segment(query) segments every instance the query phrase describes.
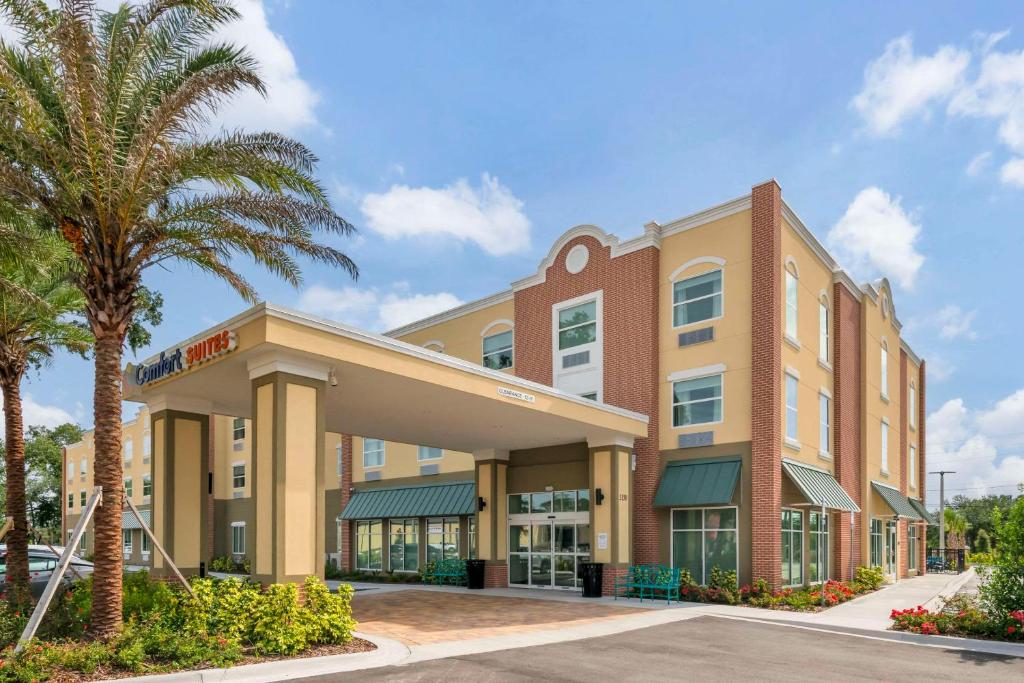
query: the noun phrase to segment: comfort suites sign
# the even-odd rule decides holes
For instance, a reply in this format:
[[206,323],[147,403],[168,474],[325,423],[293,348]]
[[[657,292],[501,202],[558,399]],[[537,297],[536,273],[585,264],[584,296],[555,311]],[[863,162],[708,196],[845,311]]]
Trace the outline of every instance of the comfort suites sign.
[[140,387],[176,375],[202,363],[230,352],[237,347],[236,332],[225,329],[199,340],[192,342],[185,346],[161,352],[158,358],[148,363],[127,366],[126,373],[130,381]]

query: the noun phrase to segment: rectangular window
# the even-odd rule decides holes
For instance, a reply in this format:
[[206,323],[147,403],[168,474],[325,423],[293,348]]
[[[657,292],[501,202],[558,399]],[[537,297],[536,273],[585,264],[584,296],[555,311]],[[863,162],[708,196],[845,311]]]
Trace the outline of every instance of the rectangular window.
[[141,551],[144,555],[148,555],[151,551],[151,542],[149,537],[144,531],[140,531],[141,543]]
[[483,338],[482,353],[483,365],[488,368],[498,370],[513,367],[513,332],[510,330]]
[[909,398],[908,402],[909,422],[910,426],[916,428],[917,411],[916,402],[916,387],[912,384],[909,389]]
[[85,508],[87,501],[87,492],[83,490],[80,494],[80,506],[81,508]]
[[124,489],[124,495],[131,499],[133,492],[133,482],[131,478],[126,478],[123,483]]
[[391,571],[408,572],[415,572],[419,570],[419,553],[418,532],[419,522],[417,518],[390,520],[390,545],[389,554]]
[[73,481],[75,473],[75,465],[74,461],[69,459],[67,463],[67,478],[68,482]]
[[150,475],[145,475],[143,479],[143,497],[150,497],[152,494],[152,480]]
[[705,377],[673,382],[673,427],[679,427],[720,422],[722,418],[722,374]]
[[127,529],[122,531],[123,545],[123,554],[130,555],[133,551],[133,546],[132,531]]
[[123,460],[126,465],[130,465],[133,459],[133,442],[131,438],[126,438],[123,444]]
[[796,586],[803,585],[803,563],[802,559],[803,539],[802,512],[793,510],[782,510],[782,582],[784,586]]
[[912,444],[909,447],[909,452],[908,457],[909,461],[908,466],[908,477],[910,486],[916,488],[917,484],[917,459],[916,446]]
[[363,438],[363,468],[378,467],[384,466],[385,450],[385,441],[378,439]]
[[827,304],[823,302],[819,302],[819,359],[825,363],[829,363],[829,347],[830,333],[829,310]]
[[343,475],[344,466],[343,453],[343,446],[340,441],[336,446],[336,471],[337,477],[341,478]]
[[793,339],[798,339],[798,334],[797,316],[798,314],[798,281],[796,277],[793,273],[786,271],[785,276],[786,307],[785,326],[785,332],[787,336]]
[[460,527],[458,518],[432,518],[427,520],[428,527],[427,532],[426,562],[435,562],[442,559],[457,559],[459,555],[459,531]]
[[672,556],[673,566],[686,570],[697,583],[706,585],[714,567],[728,571],[738,571],[737,508],[672,509]]
[[237,555],[241,555],[245,554],[246,548],[246,524],[243,522],[235,522],[231,524],[232,534],[232,554]]
[[882,397],[888,397],[888,382],[887,378],[888,356],[888,351],[884,343],[881,348],[880,373],[880,389]]
[[674,283],[673,288],[673,323],[676,327],[721,317],[722,313],[722,270],[716,270]]
[[819,418],[820,422],[819,431],[819,452],[823,454],[831,454],[831,449],[830,422],[831,412],[830,407],[831,399],[826,395],[822,393],[819,396]]
[[80,464],[80,472],[82,476],[83,480],[84,480],[88,467],[88,462],[87,458],[82,458]]
[[876,519],[871,519],[870,524],[870,563],[872,567],[882,567],[883,555],[882,551],[883,543],[882,520]]
[[382,567],[382,521],[378,520],[370,521],[356,521],[356,569],[370,571],[380,571]]
[[69,509],[73,509],[74,505],[74,494],[72,493],[68,493],[67,498],[67,506]]
[[246,467],[244,463],[237,463],[232,465],[232,484],[234,489],[239,489],[244,488],[246,479],[246,472],[245,474]]
[[435,460],[443,457],[443,449],[439,448],[419,445],[418,450],[418,460],[421,461]]
[[911,570],[918,570],[918,565],[920,549],[919,540],[920,526],[911,523],[908,527],[908,568]]
[[151,453],[152,449],[151,436],[148,432],[143,436],[143,464],[149,464],[151,459]]
[[476,544],[477,540],[476,531],[476,518],[472,516],[468,518],[468,542],[469,546],[468,551],[468,559],[476,559],[477,555],[477,551]]
[[808,572],[810,584],[829,580],[829,514],[823,515],[819,512],[811,511],[809,515],[809,549]]
[[798,441],[798,397],[799,381],[794,375],[786,374],[785,383],[786,425],[786,438],[792,441]]
[[563,309],[558,312],[558,349],[562,350],[591,343],[597,341],[597,301],[591,301]]
[[889,472],[888,447],[888,436],[889,426],[887,421],[883,418],[881,422],[880,432],[881,446],[880,444],[881,462],[881,471],[886,474]]
[[234,418],[233,423],[233,440],[238,441],[244,439],[246,431],[245,426],[245,418]]

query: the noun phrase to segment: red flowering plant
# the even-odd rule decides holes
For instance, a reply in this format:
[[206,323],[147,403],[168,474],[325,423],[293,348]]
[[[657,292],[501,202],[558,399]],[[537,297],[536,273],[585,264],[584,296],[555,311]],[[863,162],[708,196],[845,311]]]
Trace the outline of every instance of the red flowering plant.
[[1002,614],[990,614],[980,608],[975,598],[965,595],[957,595],[945,601],[940,611],[931,611],[921,606],[899,610],[893,609],[890,614],[892,629],[930,635],[950,635],[966,637],[987,638],[1016,641],[1024,640],[1024,609]]

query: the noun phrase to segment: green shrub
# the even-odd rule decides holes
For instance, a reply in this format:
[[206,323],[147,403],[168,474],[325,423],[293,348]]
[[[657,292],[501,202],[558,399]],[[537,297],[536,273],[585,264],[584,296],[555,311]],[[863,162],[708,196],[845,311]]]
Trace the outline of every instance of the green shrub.
[[307,648],[310,642],[309,620],[299,604],[297,587],[293,584],[275,584],[268,587],[260,599],[253,607],[251,638],[251,644],[259,654],[294,654]]
[[885,582],[884,570],[878,566],[862,566],[856,568],[855,581],[867,590],[876,590],[882,587]]
[[991,542],[991,538],[988,532],[983,528],[978,530],[975,540],[974,548],[977,554],[985,554],[990,553],[992,549]]
[[308,577],[304,584],[306,600],[304,608],[309,617],[308,634],[311,644],[341,644],[351,640],[356,623],[351,614],[351,598],[354,591],[350,585],[341,585],[336,593],[332,593],[323,582],[314,577]]
[[969,565],[976,566],[988,566],[994,564],[994,555],[990,552],[979,552],[975,553],[970,553],[966,554],[966,560]]
[[251,563],[248,558],[244,558],[240,561],[236,561],[233,555],[227,555],[211,559],[209,565],[209,569],[216,572],[242,574],[251,574]]
[[1024,610],[1024,496],[1019,496],[1005,514],[997,508],[993,512],[993,522],[995,538],[998,552],[993,559],[991,575],[980,585],[980,592],[985,609],[990,613],[1001,614]]

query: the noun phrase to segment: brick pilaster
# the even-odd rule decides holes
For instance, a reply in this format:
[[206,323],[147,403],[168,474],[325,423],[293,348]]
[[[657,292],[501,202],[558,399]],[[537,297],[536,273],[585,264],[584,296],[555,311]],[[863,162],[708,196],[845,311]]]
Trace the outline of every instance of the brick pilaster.
[[781,586],[781,527],[780,514],[781,492],[782,393],[781,246],[781,189],[773,179],[752,189],[752,382],[751,434],[752,448],[752,569],[754,578],[763,578],[773,587]]
[[484,584],[485,588],[508,588],[508,565],[503,561],[485,561]]
[[[926,503],[926,493],[927,489],[926,480],[927,470],[926,461],[926,364],[922,359],[919,369],[917,407],[918,412],[917,421],[918,447],[918,485],[922,504]],[[926,533],[923,528],[920,543],[920,553],[919,566],[921,574],[926,573]]]
[[[834,343],[833,366],[834,392],[834,466],[836,479],[859,507],[864,508],[862,488],[861,407],[861,304],[842,282],[836,282],[833,288],[833,337]],[[863,514],[854,516],[842,512],[838,516],[838,523],[835,547],[835,562],[833,575],[838,578],[851,579],[856,567],[863,564],[861,544],[862,528],[865,523]],[[851,516],[855,527],[851,534]]]
[[[342,475],[340,480],[341,498],[341,511],[346,507],[351,497],[353,451],[353,439],[351,435],[342,435]],[[339,567],[343,570],[353,571],[352,536],[352,522],[344,520],[341,524],[341,537],[339,541],[340,545],[338,549],[339,555]]]

